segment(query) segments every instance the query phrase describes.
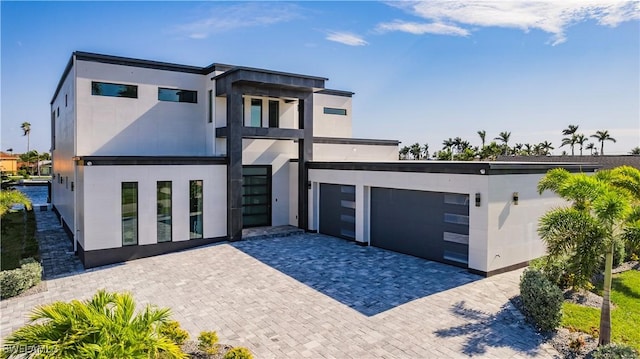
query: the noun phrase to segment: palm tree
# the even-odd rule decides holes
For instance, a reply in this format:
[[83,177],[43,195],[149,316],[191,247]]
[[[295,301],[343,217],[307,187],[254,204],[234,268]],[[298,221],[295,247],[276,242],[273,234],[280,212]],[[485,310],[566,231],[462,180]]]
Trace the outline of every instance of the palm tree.
[[593,155],[593,151],[595,148],[595,144],[591,142],[587,144],[585,148],[589,150],[590,150],[590,155]]
[[568,125],[568,128],[563,130],[562,131],[562,135],[568,136],[576,133],[578,128],[579,128],[579,125]]
[[539,146],[540,150],[542,155],[549,155],[552,150],[555,149],[552,145],[552,143],[545,140],[545,141],[540,143]]
[[600,155],[604,155],[604,141],[611,141],[615,143],[616,143],[616,139],[610,136],[608,130],[600,130],[595,132],[595,134],[590,136],[590,137],[595,138],[600,142],[601,142],[601,146]]
[[31,124],[28,122],[24,122],[21,124],[21,128],[23,131],[23,136],[27,136],[27,151],[25,152],[29,152],[30,150],[30,140]]
[[399,150],[399,159],[404,160],[406,160],[410,149],[409,148],[408,146],[405,146]]
[[493,139],[499,141],[503,142],[504,150],[504,154],[507,155],[508,155],[509,149],[508,143],[511,135],[511,132],[507,132],[505,131],[499,133],[498,137],[497,137]]
[[571,155],[574,156],[574,147],[576,143],[577,139],[576,135],[574,134],[570,136],[572,137],[566,137],[562,139],[561,147],[568,145],[571,147]]
[[427,143],[426,142],[423,148],[424,148],[424,157],[425,159],[429,159],[429,144]]
[[[187,358],[178,345],[161,331],[162,325],[170,321],[170,312],[168,308],[160,309],[148,305],[141,311],[137,312],[133,298],[130,294],[110,293],[99,291],[88,301],[57,302],[36,308],[30,315],[30,323],[10,335],[4,342],[5,348],[48,348],[47,357],[68,358]],[[21,353],[6,352],[2,352],[2,357],[21,358]]]
[[422,149],[419,143],[418,144],[417,142],[412,145],[411,145],[409,149],[409,153],[412,155],[414,160],[420,160],[421,156]]
[[584,286],[598,269],[603,253],[605,258],[603,293],[603,299],[601,311],[599,346],[610,343],[611,333],[610,295],[614,244],[630,240],[640,240],[640,170],[627,166],[623,166],[610,170],[600,171],[594,177],[582,173],[572,174],[563,169],[552,169],[538,182],[538,190],[540,194],[547,190],[554,192],[569,202],[571,206],[554,209],[542,216],[539,223],[538,231],[547,246],[550,258],[568,258],[570,268],[578,286]]
[[485,147],[486,135],[486,131],[484,130],[480,130],[476,132],[479,136],[481,140],[482,145],[481,148]]
[[585,141],[586,143],[588,139],[582,134],[579,134],[575,135],[575,143],[580,145],[580,156],[584,155],[583,154],[583,148]]
[[16,204],[20,204],[24,206],[27,210],[31,210],[32,207],[31,202],[28,197],[21,192],[17,190],[6,190],[2,189],[4,190],[0,190],[0,216],[4,215],[7,212]]
[[638,146],[634,148],[629,152],[629,154],[634,155],[640,155],[640,146]]

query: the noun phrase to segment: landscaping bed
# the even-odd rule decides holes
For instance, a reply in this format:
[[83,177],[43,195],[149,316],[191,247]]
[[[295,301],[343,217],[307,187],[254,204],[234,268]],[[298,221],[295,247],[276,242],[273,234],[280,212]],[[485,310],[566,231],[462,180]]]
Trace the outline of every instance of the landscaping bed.
[[24,259],[31,258],[39,261],[38,243],[36,237],[36,224],[35,213],[32,211],[18,211],[16,212],[9,212],[2,216],[1,240],[1,255],[0,270],[10,270],[20,267],[20,261]]

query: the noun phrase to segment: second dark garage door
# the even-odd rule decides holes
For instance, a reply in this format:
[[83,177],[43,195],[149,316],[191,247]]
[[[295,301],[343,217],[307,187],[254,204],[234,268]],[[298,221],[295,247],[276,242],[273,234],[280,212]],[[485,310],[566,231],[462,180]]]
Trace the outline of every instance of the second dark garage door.
[[382,188],[371,188],[371,207],[370,228],[371,245],[423,258],[455,265],[466,268],[468,264],[469,206],[469,196],[465,194],[446,193]]

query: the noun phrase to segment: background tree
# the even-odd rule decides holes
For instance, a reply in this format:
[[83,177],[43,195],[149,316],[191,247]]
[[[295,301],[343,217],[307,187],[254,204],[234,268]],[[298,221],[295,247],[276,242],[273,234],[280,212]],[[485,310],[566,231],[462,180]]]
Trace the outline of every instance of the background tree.
[[426,142],[423,148],[424,158],[425,159],[429,159],[429,144],[427,143]]
[[504,151],[504,155],[508,155],[509,153],[509,148],[508,143],[510,139],[511,133],[511,132],[504,131],[499,133],[498,137],[494,138],[494,140],[502,142],[503,144]]
[[590,136],[590,137],[595,138],[601,143],[600,155],[604,155],[604,141],[610,141],[616,143],[616,139],[610,136],[608,130],[600,130],[595,132],[595,134]]
[[408,159],[408,156],[410,148],[407,146],[403,146],[399,151],[399,159],[404,160]]
[[556,149],[552,146],[552,143],[548,141],[544,141],[539,144],[540,151],[540,155],[541,155],[545,156],[550,154],[552,150]]
[[417,142],[410,146],[409,152],[412,156],[414,160],[420,160],[421,158],[422,149],[420,144]]
[[2,189],[0,192],[0,216],[5,214],[7,212],[16,204],[20,204],[24,205],[27,210],[31,210],[32,207],[31,202],[28,197],[21,192],[16,190],[8,190]]
[[640,155],[640,146],[633,148],[629,153],[629,154],[634,155]]
[[590,150],[590,155],[593,155],[593,151],[595,147],[595,144],[591,142],[587,144],[585,148],[589,150]]
[[28,122],[24,122],[21,124],[21,128],[23,132],[23,136],[26,136],[27,138],[27,151],[25,152],[29,152],[30,150],[30,140],[31,124]]
[[573,157],[574,153],[574,147],[576,143],[577,138],[576,137],[576,133],[579,127],[578,125],[573,125],[569,124],[567,128],[562,130],[562,135],[566,136],[568,136],[563,138],[561,144],[560,148],[568,144],[571,148],[571,154]]
[[590,278],[598,270],[604,254],[604,270],[603,299],[601,311],[599,345],[609,344],[611,337],[611,324],[610,301],[614,245],[629,240],[637,241],[640,236],[640,171],[631,167],[623,166],[610,170],[601,171],[592,177],[584,174],[571,174],[563,169],[552,169],[538,182],[538,190],[541,195],[546,189],[554,192],[571,204],[566,207],[554,209],[541,216],[538,232],[547,245],[550,258],[564,258],[568,261],[570,270],[578,286],[588,285]]
[[486,135],[486,131],[484,130],[480,130],[476,132],[479,136],[481,140],[481,148],[483,148],[485,147]]
[[584,155],[583,154],[583,148],[586,141],[587,143],[588,139],[588,138],[582,134],[579,134],[575,135],[575,144],[579,145],[580,152],[580,156]]

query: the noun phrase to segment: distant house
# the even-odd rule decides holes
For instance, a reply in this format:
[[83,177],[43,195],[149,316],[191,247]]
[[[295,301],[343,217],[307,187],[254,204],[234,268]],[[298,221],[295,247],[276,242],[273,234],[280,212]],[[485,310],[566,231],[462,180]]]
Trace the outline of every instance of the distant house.
[[0,152],[0,171],[4,174],[15,175],[18,170],[18,162],[20,156],[4,152]]
[[[549,168],[563,167],[571,171],[593,172],[598,166],[546,163],[398,161],[398,141],[352,138],[352,92],[325,88],[326,78],[255,68],[218,64],[200,67],[82,52],[74,52],[51,100],[53,178],[52,185],[52,204],[86,268],[174,251],[216,242],[241,240],[244,227],[288,225],[341,238],[363,246],[375,246],[461,267],[475,273],[490,275],[523,266],[546,251],[536,232],[538,216],[563,201],[551,194],[538,195],[536,183]],[[389,131],[401,125],[401,119],[389,119]]]

